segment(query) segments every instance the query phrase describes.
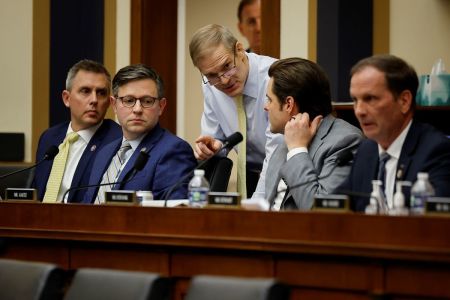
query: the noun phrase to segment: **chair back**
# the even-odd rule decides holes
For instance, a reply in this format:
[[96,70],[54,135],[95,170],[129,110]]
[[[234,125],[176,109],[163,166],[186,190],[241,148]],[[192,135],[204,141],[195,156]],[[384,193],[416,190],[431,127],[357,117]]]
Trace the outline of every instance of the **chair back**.
[[187,295],[186,300],[209,300],[207,299],[221,300],[289,300],[289,288],[273,279],[256,279],[232,277],[226,277],[199,275],[199,276],[195,276],[192,280]]
[[[0,180],[0,196],[5,200],[5,192],[6,188],[27,188],[31,187],[32,180],[34,175],[34,170],[30,169],[10,176]],[[20,164],[7,164],[3,165],[0,165],[0,176],[11,173],[15,171],[25,169],[28,165]]]
[[169,299],[170,293],[170,288],[168,280],[159,276],[158,274],[141,272],[121,271],[116,270],[100,269],[81,268],[75,274],[74,278],[64,299],[67,300],[95,300],[99,299],[118,300],[126,299],[129,300],[162,300]]
[[205,169],[205,177],[208,181],[210,185],[210,191],[215,192],[226,192],[228,187],[229,180],[231,173],[233,165],[233,161],[227,157],[214,156],[199,169]]
[[21,299],[42,300],[62,299],[65,280],[65,272],[53,264],[22,261],[7,259],[0,259],[0,299],[5,300]]

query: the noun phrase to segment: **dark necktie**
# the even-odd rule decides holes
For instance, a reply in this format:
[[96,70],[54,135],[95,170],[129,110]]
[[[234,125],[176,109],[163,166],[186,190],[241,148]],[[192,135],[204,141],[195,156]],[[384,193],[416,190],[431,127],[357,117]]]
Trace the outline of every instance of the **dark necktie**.
[[379,160],[378,174],[377,179],[381,181],[382,183],[382,190],[384,194],[385,196],[386,194],[385,190],[386,188],[386,164],[389,159],[390,159],[390,155],[387,153],[385,152],[380,155]]

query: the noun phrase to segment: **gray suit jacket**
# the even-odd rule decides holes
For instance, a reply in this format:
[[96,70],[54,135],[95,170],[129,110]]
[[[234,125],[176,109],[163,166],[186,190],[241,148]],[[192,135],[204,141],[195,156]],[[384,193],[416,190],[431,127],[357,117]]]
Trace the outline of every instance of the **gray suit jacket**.
[[265,186],[265,194],[272,208],[277,194],[277,188],[281,178],[288,186],[292,186],[306,182],[311,182],[289,191],[285,197],[281,205],[281,209],[295,209],[308,210],[312,207],[315,194],[325,194],[330,193],[340,185],[346,178],[349,175],[351,167],[350,162],[346,165],[336,167],[331,175],[322,179],[319,178],[329,173],[336,163],[337,157],[342,153],[348,151],[355,153],[363,137],[360,130],[345,121],[338,119],[331,115],[327,115],[322,121],[319,128],[308,149],[308,153],[301,153],[294,155],[287,163],[286,158],[288,151],[286,144],[279,145],[273,153],[268,164]]

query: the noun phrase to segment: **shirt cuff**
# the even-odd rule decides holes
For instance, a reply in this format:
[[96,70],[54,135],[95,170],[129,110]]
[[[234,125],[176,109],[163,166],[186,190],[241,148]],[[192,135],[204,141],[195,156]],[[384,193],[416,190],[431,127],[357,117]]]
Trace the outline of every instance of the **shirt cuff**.
[[301,153],[308,153],[308,149],[305,147],[300,147],[298,148],[294,148],[290,150],[287,154],[287,160],[288,160],[295,155]]

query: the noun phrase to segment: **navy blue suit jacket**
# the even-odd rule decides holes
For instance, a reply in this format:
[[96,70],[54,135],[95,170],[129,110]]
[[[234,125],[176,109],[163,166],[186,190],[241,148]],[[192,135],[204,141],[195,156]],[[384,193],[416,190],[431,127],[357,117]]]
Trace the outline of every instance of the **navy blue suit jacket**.
[[[428,172],[430,181],[435,190],[436,196],[450,196],[450,139],[430,125],[413,121],[402,147],[396,173],[396,180],[405,180],[413,183],[416,181],[418,172]],[[357,151],[350,175],[344,183],[337,191],[343,193],[350,191],[367,194],[367,196],[353,196],[351,204],[353,210],[358,211],[364,211],[369,202],[369,198],[372,188],[371,180],[376,179],[378,167],[378,148],[377,143],[372,140],[367,139],[362,142]],[[409,205],[410,191],[405,189],[404,193],[407,207]]]
[[[125,165],[117,181],[121,181],[125,178],[130,178],[130,173],[132,173],[134,164],[142,148],[149,154],[149,158],[146,164],[142,170],[136,173],[134,177],[129,181],[124,183],[119,187],[117,184],[113,189],[130,190],[143,190],[152,191],[155,199],[162,199],[163,195],[170,187],[174,185],[184,176],[193,170],[197,164],[193,151],[189,144],[185,141],[162,128],[157,124],[144,138]],[[110,164],[113,157],[119,149],[123,138],[119,138],[102,149],[101,154],[95,160],[89,183],[89,185],[100,184],[103,176]],[[187,199],[187,181],[170,195],[170,199]],[[83,203],[94,203],[98,191],[98,187],[89,188],[84,197]]]
[[[83,153],[79,162],[72,180],[71,187],[83,186],[87,185],[90,176],[92,165],[97,154],[102,147],[121,136],[122,132],[120,126],[115,122],[106,118],[91,139]],[[62,143],[66,135],[69,124],[69,122],[64,122],[48,129],[42,134],[40,138],[36,155],[36,162],[42,160],[48,148],[53,145],[58,146]],[[45,161],[36,167],[33,183],[33,187],[37,189],[38,199],[42,200],[45,194],[47,183],[53,164],[53,160],[49,161]],[[68,202],[81,202],[84,196],[86,189],[69,192]]]

